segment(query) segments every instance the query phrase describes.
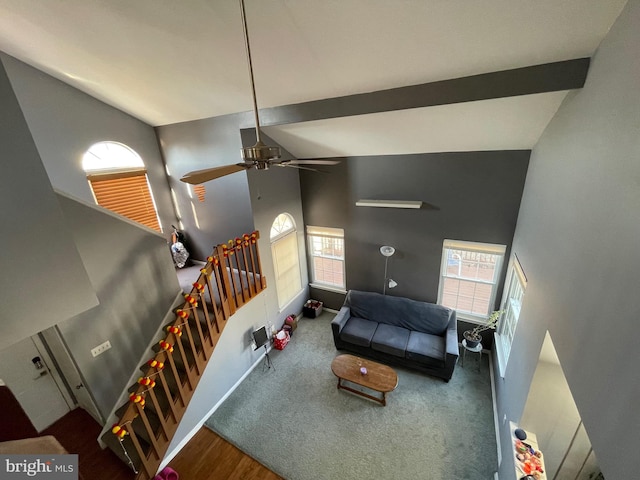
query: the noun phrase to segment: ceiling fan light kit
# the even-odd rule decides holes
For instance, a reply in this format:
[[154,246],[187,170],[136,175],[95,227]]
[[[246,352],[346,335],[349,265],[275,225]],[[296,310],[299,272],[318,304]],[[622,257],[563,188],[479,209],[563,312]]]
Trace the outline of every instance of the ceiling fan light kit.
[[388,208],[420,209],[422,205],[422,201],[414,201],[392,200],[382,200],[364,199],[356,201],[356,206],[363,207]]

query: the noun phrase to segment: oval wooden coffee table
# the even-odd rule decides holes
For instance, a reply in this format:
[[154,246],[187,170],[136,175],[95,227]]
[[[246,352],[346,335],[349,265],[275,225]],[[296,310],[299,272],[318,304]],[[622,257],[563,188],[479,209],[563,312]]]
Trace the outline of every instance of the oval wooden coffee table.
[[[386,407],[386,393],[393,391],[397,387],[398,381],[396,372],[388,366],[349,354],[342,354],[334,358],[331,365],[332,372],[338,377],[338,383],[337,388],[346,390],[353,393],[370,399],[380,403]],[[382,394],[381,398],[366,393],[346,386],[342,382],[347,381],[377,392]],[[361,368],[366,368],[366,374],[361,372]]]

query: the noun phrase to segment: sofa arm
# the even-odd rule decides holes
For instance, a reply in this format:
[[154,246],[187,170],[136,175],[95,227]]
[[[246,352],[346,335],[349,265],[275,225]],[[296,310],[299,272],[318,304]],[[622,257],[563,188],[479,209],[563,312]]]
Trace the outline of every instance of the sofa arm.
[[458,338],[457,329],[457,319],[456,312],[452,311],[450,318],[448,327],[445,333],[445,338],[446,354],[455,356],[456,360],[459,354]]
[[334,318],[331,323],[332,330],[334,338],[338,338],[340,332],[350,317],[351,316],[349,307],[343,306],[338,313]]

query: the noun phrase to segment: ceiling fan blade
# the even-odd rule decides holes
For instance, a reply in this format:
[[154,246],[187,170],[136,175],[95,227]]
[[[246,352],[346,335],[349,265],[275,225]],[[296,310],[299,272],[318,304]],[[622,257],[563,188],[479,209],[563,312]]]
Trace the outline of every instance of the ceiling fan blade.
[[316,160],[308,159],[310,160],[291,160],[280,162],[291,165],[335,165],[341,163],[340,160],[324,160],[320,159]]
[[251,164],[235,164],[233,165],[229,165],[199,170],[186,173],[180,180],[186,183],[193,184],[199,184],[250,168],[251,168]]
[[273,164],[280,167],[284,167],[293,168],[301,170],[306,170],[321,173],[327,173],[316,169],[303,166],[295,164],[284,162],[286,163],[279,163]]

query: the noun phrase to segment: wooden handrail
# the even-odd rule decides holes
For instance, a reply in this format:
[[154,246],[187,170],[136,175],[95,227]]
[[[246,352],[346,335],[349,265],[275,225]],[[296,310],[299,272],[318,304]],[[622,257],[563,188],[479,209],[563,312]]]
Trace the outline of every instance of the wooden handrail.
[[[166,336],[161,340],[174,347],[174,352],[162,348],[152,359],[168,368],[164,370],[148,365],[143,371],[143,377],[155,378],[159,390],[166,398],[162,403],[155,392],[150,386],[137,385],[131,396],[140,395],[148,399],[159,419],[159,426],[154,429],[142,404],[131,401],[117,423],[129,433],[130,443],[140,461],[138,479],[152,479],[165,453],[228,319],[242,306],[266,288],[266,281],[262,273],[258,245],[259,233],[258,231],[216,246],[190,292],[185,295],[185,303],[177,309],[174,322],[168,326]],[[132,422],[138,418],[143,428],[140,433],[149,437],[149,450],[145,450]],[[184,372],[176,365],[173,354],[180,358]],[[169,372],[175,383],[170,383],[165,372]],[[209,292],[210,304],[206,300],[204,291]],[[178,327],[179,331],[170,327]],[[192,300],[197,299],[197,305]]]

